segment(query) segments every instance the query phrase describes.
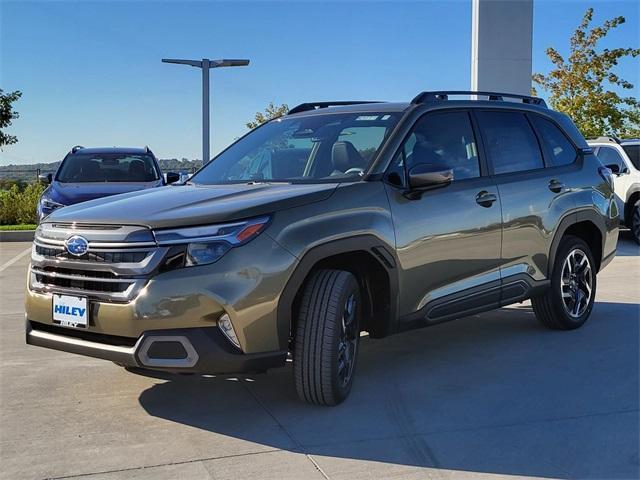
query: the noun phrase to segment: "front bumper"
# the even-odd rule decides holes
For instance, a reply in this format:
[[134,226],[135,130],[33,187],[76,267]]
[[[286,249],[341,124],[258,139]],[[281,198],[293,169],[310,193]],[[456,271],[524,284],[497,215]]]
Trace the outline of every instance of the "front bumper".
[[[282,328],[278,321],[277,308],[280,293],[296,263],[296,259],[266,235],[261,235],[248,244],[230,251],[215,264],[177,269],[151,276],[130,301],[110,301],[89,291],[68,288],[59,290],[53,287],[42,290],[30,288],[28,279],[25,297],[26,318],[47,328],[59,327],[52,320],[52,294],[57,293],[88,297],[88,324],[87,333],[109,337],[124,337],[132,344],[148,332],[178,329],[188,330],[216,328],[222,314],[229,314],[242,351],[247,354],[287,350],[288,325]],[[68,329],[62,329],[61,336],[72,335]],[[284,328],[287,335],[281,335]]]
[[210,374],[257,372],[284,365],[287,355],[287,351],[279,351],[245,354],[234,348],[216,327],[188,328],[146,331],[137,339],[103,335],[44,324],[27,320],[26,331],[26,343],[32,345],[108,360],[125,366],[172,372]]

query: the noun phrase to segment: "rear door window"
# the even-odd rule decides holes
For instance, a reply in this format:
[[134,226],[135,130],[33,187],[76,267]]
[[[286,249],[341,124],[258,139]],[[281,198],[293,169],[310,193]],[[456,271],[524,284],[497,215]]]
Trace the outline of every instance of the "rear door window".
[[577,157],[577,153],[574,147],[561,130],[552,122],[538,115],[531,115],[531,119],[539,135],[541,141],[546,149],[550,164],[549,166],[559,166],[568,165],[574,163]]
[[478,119],[486,150],[493,167],[494,174],[501,174],[540,169],[544,167],[543,157],[536,137],[525,115],[521,112],[499,111],[478,111],[476,115]]

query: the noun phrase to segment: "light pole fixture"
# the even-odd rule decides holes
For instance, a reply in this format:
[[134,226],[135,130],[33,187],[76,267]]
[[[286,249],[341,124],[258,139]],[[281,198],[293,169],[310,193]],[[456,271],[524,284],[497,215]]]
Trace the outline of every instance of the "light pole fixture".
[[162,63],[171,63],[187,65],[202,69],[202,127],[203,131],[202,138],[202,154],[203,164],[209,163],[210,158],[210,112],[209,114],[210,102],[209,100],[210,92],[209,69],[221,67],[226,67],[247,66],[250,60],[242,59],[222,59],[212,60],[205,58],[201,60],[175,59],[162,59]]

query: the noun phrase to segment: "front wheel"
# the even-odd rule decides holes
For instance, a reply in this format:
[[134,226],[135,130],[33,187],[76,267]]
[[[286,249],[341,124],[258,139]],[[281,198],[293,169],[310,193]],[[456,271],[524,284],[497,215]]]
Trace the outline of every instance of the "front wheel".
[[339,270],[319,270],[313,274],[304,288],[298,312],[293,355],[293,366],[294,380],[298,396],[306,402],[321,405],[338,405],[349,395],[353,381],[360,337],[361,298],[358,282],[352,273]]
[[567,236],[561,240],[557,253],[552,274],[550,288],[541,296],[532,298],[532,304],[534,312],[539,321],[549,329],[569,330],[578,328],[584,324],[590,315],[593,307],[596,291],[596,278],[595,263],[590,249],[586,242],[576,236]]

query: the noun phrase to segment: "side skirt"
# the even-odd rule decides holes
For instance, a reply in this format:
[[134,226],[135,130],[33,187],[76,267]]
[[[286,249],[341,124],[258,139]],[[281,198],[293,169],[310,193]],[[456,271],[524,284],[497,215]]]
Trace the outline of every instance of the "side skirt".
[[398,324],[398,332],[429,326],[491,310],[520,302],[544,293],[550,284],[550,280],[537,281],[526,274],[518,274],[504,278],[500,281],[495,281],[448,295],[431,301],[418,311],[400,318]]

